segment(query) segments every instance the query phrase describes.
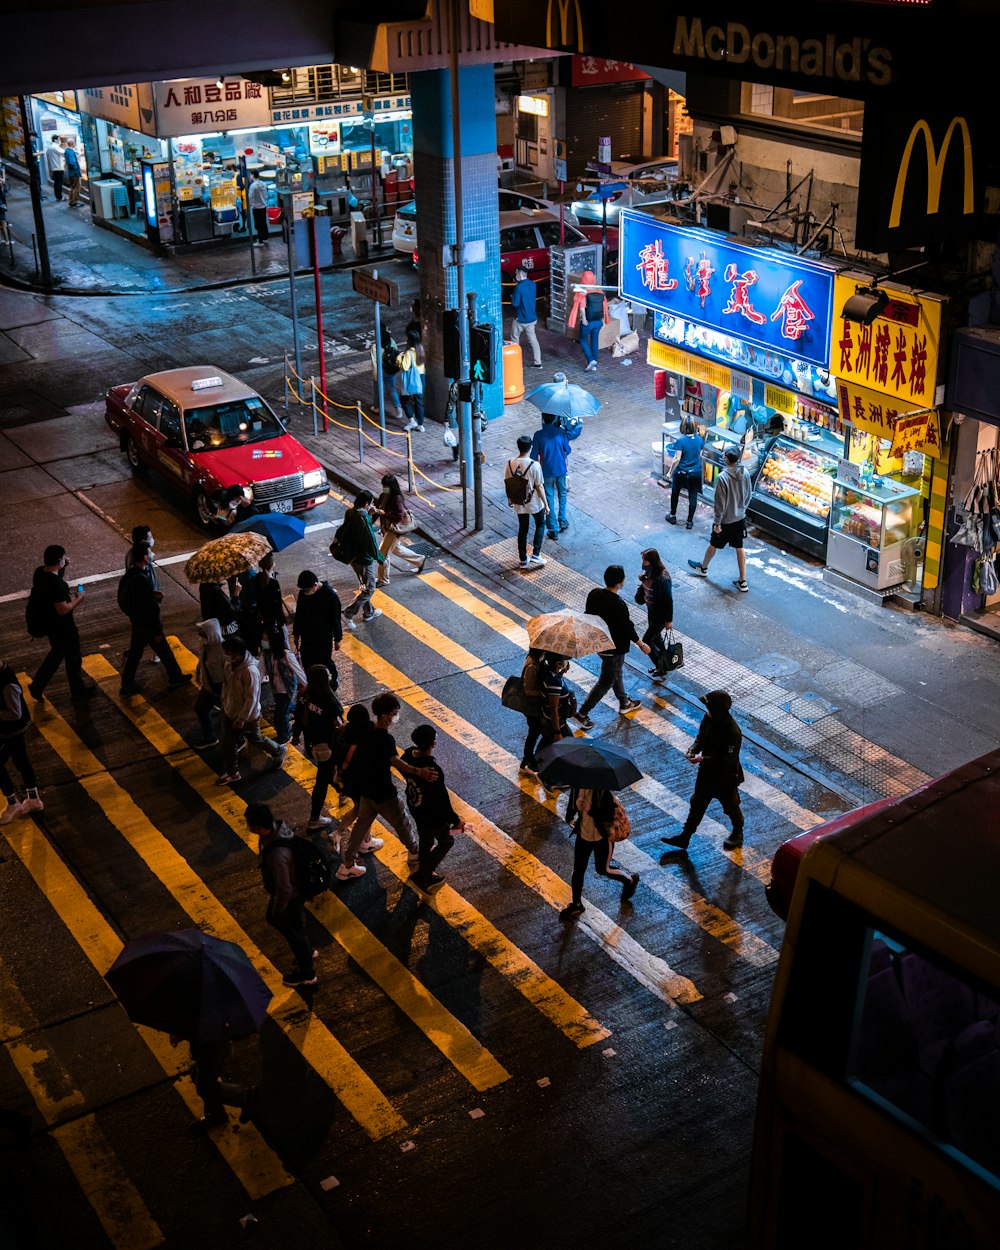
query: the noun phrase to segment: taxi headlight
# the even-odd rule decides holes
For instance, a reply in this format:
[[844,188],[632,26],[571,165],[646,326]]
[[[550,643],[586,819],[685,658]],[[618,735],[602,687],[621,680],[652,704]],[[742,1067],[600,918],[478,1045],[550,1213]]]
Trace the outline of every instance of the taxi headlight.
[[305,473],[303,479],[303,488],[306,490],[313,490],[327,486],[327,477],[324,469],[321,468]]

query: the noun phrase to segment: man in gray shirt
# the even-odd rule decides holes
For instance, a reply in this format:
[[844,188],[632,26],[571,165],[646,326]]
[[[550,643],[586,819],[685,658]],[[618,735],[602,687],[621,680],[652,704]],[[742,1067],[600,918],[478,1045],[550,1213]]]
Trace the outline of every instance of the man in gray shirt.
[[743,545],[746,527],[745,520],[752,489],[750,475],[741,463],[742,451],[731,447],[725,451],[725,467],[714,483],[714,522],[709,544],[701,561],[688,560],[689,566],[697,576],[707,576],[708,566],[718,550],[730,545],[736,552],[740,577],[733,584],[744,594],[749,588],[746,578],[746,557]]

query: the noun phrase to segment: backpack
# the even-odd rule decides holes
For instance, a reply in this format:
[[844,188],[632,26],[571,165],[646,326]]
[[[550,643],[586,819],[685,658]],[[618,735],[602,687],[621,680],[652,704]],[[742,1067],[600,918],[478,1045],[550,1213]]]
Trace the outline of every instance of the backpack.
[[[505,487],[508,504],[512,506],[526,505],[532,490],[532,484],[527,477],[528,469],[523,470],[516,470],[509,476],[505,478]],[[515,462],[511,461],[508,465],[508,469]]]
[[296,835],[289,839],[274,839],[268,847],[267,852],[277,846],[287,845],[292,849],[295,872],[295,883],[301,897],[308,902],[331,886],[334,879],[335,872],[330,856],[313,843],[308,837]]
[[51,612],[48,607],[37,592],[37,588],[33,587],[29,595],[25,611],[25,620],[27,632],[33,638],[38,639],[48,636]]
[[130,616],[133,605],[134,595],[131,583],[132,581],[132,575],[130,571],[124,575],[119,581],[117,591],[117,601],[119,608],[125,616]]
[[627,813],[618,799],[612,794],[613,812],[613,817],[607,829],[607,835],[610,842],[614,843],[624,841],[630,836],[631,830],[630,822]]
[[382,366],[383,374],[391,377],[396,375],[399,371],[397,351],[390,343],[382,349]]
[[353,554],[347,542],[345,533],[346,522],[336,530],[329,547],[330,555],[339,562],[350,565],[353,559]]

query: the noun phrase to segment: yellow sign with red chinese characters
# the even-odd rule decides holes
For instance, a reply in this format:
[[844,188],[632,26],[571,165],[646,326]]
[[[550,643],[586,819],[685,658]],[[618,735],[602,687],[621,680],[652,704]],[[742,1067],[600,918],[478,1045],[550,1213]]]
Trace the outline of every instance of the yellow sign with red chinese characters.
[[843,306],[860,288],[868,290],[871,279],[862,275],[840,274],[835,278],[830,360],[830,373],[840,380],[872,390],[899,400],[909,409],[933,406],[941,351],[942,297],[892,289],[891,283],[879,287],[890,298],[882,314],[868,327],[841,317]]
[[891,443],[890,457],[897,458],[907,451],[917,451],[940,460],[947,454],[941,447],[940,419],[937,410],[902,404],[874,391],[841,381],[837,382],[838,404],[842,419],[857,429],[861,429]]

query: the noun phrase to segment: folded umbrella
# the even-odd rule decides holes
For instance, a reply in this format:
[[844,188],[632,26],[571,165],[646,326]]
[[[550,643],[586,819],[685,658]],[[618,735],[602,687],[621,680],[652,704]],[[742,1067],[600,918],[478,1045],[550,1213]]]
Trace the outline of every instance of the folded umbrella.
[[545,413],[549,413],[558,417],[572,417],[579,418],[595,415],[600,408],[600,401],[592,394],[576,384],[568,382],[564,373],[555,373],[553,382],[540,384],[526,394],[525,399]]
[[175,932],[144,936],[128,942],[105,976],[131,1020],[197,1043],[245,1037],[259,1030],[273,995],[241,947],[191,928]]
[[574,658],[611,649],[613,641],[603,620],[596,616],[572,610],[564,610],[535,616],[527,621],[526,628],[531,647],[553,652],[569,658]]
[[307,528],[304,519],[293,515],[280,513],[262,513],[250,517],[233,525],[228,533],[255,533],[268,539],[274,552],[281,551],[304,537]]
[[230,533],[210,541],[190,557],[185,566],[185,573],[189,581],[199,584],[218,581],[247,572],[271,551],[271,544],[264,535],[256,533]]
[[538,775],[548,785],[566,785],[596,789],[621,789],[640,779],[642,774],[630,753],[608,742],[569,738],[552,743],[537,753]]

